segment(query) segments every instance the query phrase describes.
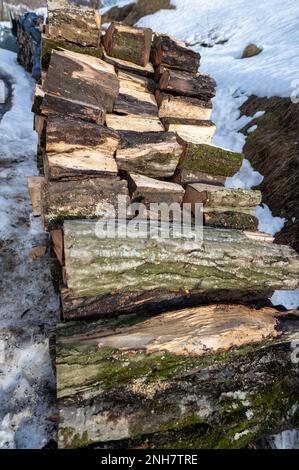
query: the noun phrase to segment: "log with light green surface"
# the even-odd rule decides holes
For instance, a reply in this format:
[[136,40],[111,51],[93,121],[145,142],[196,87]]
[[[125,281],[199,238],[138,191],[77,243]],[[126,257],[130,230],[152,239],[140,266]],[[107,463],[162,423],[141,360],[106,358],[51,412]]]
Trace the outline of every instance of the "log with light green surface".
[[[211,174],[209,175],[227,177],[232,176],[240,170],[243,160],[242,154],[209,144],[195,144],[189,143],[186,147],[185,158],[180,165],[180,169],[187,174],[193,174],[194,182],[196,181],[196,172],[205,172]],[[190,176],[189,180],[193,177]]]
[[103,44],[108,55],[113,57],[131,62],[140,66],[145,67],[148,63],[150,54],[152,38],[152,30],[148,28],[142,28],[130,27],[126,25],[114,22],[112,22],[105,34],[103,38]]
[[242,305],[212,305],[175,311],[152,317],[148,315],[129,315],[107,320],[103,319],[96,322],[73,322],[58,326],[57,366],[57,389],[60,420],[58,427],[59,447],[64,448],[84,447],[91,444],[101,447],[106,444],[110,448],[133,448],[146,446],[152,448],[240,448],[271,433],[292,427],[298,417],[298,367],[291,359],[290,349],[291,341],[298,332],[298,320],[293,312],[281,314],[272,308],[252,309]]
[[96,22],[97,17],[95,11],[91,8],[81,7],[64,0],[48,0],[48,13],[49,33],[52,38],[65,40],[71,43],[78,44],[82,46],[91,46],[95,48],[99,46],[99,28]]
[[[280,289],[291,290],[298,287],[299,257],[290,247],[251,241],[240,232],[203,228],[203,243],[194,239],[194,234],[187,230],[183,237],[179,237],[178,228],[173,226],[177,238],[163,238],[167,233],[167,227],[162,226],[162,238],[156,238],[155,228],[151,229],[146,221],[142,226],[143,238],[136,236],[136,228],[132,225],[126,226],[127,236],[115,237],[114,224],[108,224],[107,231],[108,239],[97,237],[97,221],[65,221],[64,228],[65,253],[67,286],[71,297],[75,299],[114,294],[122,296],[139,293],[153,294],[157,292],[168,293],[184,290],[189,292],[201,288],[203,292],[222,289],[243,291]],[[115,230],[124,230],[125,222],[118,222]],[[146,233],[150,233],[146,239]]]

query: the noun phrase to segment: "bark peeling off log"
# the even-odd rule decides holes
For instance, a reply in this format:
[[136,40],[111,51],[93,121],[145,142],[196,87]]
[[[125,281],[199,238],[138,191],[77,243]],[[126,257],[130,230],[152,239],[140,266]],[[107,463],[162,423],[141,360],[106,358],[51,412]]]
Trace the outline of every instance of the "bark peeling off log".
[[[291,361],[290,342],[296,332],[298,337],[298,319],[280,321],[276,327],[275,312],[271,309],[255,312],[239,306],[216,306],[203,309],[203,316],[179,312],[156,318],[134,325],[134,318],[122,319],[122,324],[132,326],[114,331],[100,323],[87,327],[81,325],[68,325],[60,327],[57,361],[59,408],[61,420],[59,426],[59,447],[83,447],[90,445],[124,448],[144,446],[151,448],[239,448],[271,432],[287,428],[298,420],[298,366]],[[242,345],[229,351],[213,351],[213,344],[217,348],[223,340],[226,346],[243,331],[249,330],[249,340],[259,337],[260,343]],[[208,327],[206,340],[208,348],[203,355],[188,355],[183,348],[188,343],[192,352],[201,350],[200,344],[205,335],[199,325],[205,320],[209,323],[209,309],[217,320]],[[173,321],[178,314],[182,330],[181,342],[172,339]],[[277,335],[277,330],[283,334],[279,338],[265,339]],[[174,336],[180,335],[180,330],[175,328]],[[221,332],[219,337],[213,335],[217,329]]]
[[[162,228],[162,238],[157,239],[148,224],[141,224],[143,236],[151,232],[150,238],[136,238],[136,228],[132,225],[126,226],[122,223],[116,226],[116,230],[127,230],[127,238],[113,238],[115,227],[114,223],[108,225],[109,247],[106,240],[95,237],[95,221],[66,221],[64,225],[66,266],[68,287],[76,297],[90,297],[102,294],[125,292],[150,292],[156,289],[167,292],[183,289],[200,289],[207,290],[222,289],[249,290],[294,289],[298,286],[299,256],[290,247],[253,242],[237,231],[226,231],[204,228],[203,244],[194,241],[194,233],[187,231],[182,238],[166,238]],[[84,258],[80,257],[84,249]]]
[[104,318],[112,318],[119,315],[137,314],[143,318],[144,312],[155,314],[175,309],[199,306],[217,302],[228,303],[226,302],[242,303],[247,305],[260,306],[267,306],[269,303],[269,299],[273,294],[272,290],[255,291],[251,290],[243,291],[235,289],[215,289],[211,291],[202,289],[192,290],[191,292],[182,290],[169,292],[163,292],[157,289],[150,292],[132,293],[128,292],[118,293],[113,293],[91,297],[86,297],[82,298],[74,296],[67,288],[61,288],[61,295],[63,318],[68,321],[81,319]]

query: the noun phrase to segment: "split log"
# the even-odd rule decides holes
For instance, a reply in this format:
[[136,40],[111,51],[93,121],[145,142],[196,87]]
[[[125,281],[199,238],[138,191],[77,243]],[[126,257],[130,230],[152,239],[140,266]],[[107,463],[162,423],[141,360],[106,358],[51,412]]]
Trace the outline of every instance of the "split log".
[[43,100],[41,108],[41,112],[47,116],[51,114],[57,114],[66,115],[71,118],[84,120],[100,124],[104,124],[106,117],[106,110],[104,106],[100,103],[96,105],[92,104],[87,104],[76,99],[68,99],[64,97],[60,96],[56,96],[50,93],[46,93]]
[[105,127],[92,123],[66,118],[62,116],[49,116],[48,120],[47,129],[46,155],[47,161],[47,175],[48,179],[57,179],[71,177],[77,177],[89,175],[99,176],[101,175],[116,176],[118,171],[114,155],[120,140],[119,134]]
[[261,203],[261,192],[256,190],[234,189],[221,188],[220,186],[196,183],[187,185],[186,191],[184,199],[184,203],[190,203],[193,213],[196,204],[203,204],[204,220],[205,225],[207,225],[218,228],[231,228],[241,230],[250,230],[255,231],[258,227],[258,220],[255,216],[255,207]]
[[44,184],[42,190],[42,212],[45,229],[53,230],[62,226],[64,219],[87,218],[94,218],[108,215],[113,218],[114,214],[113,207],[117,210],[117,196],[120,195],[128,196],[127,182],[123,180],[102,178],[91,178],[72,181],[55,181]]
[[41,51],[41,62],[42,70],[47,70],[49,66],[51,55],[53,50],[62,50],[66,49],[75,52],[93,56],[101,59],[103,55],[102,49],[98,47],[92,47],[84,46],[71,42],[61,39],[51,37],[45,34],[42,34]]
[[211,208],[224,211],[230,209],[240,209],[242,208],[247,209],[254,208],[261,203],[262,196],[260,191],[258,190],[238,189],[224,188],[214,185],[195,183],[187,186],[186,194],[183,202],[188,202],[192,204],[197,203],[202,203],[205,209],[207,208]]
[[143,67],[145,67],[149,61],[152,38],[152,30],[148,28],[136,28],[127,26],[113,21],[103,37],[103,44],[108,55],[113,57],[132,62]]
[[53,249],[57,257],[57,258],[62,266],[64,265],[64,256],[63,237],[63,232],[61,229],[57,229],[50,232],[51,237],[53,245]]
[[148,87],[155,88],[155,83],[145,78],[122,72],[118,72],[118,76],[120,88],[119,89],[119,94],[114,105],[114,112],[124,114],[135,114],[141,117],[146,116],[154,116],[158,117],[158,106],[154,94],[150,92]]
[[45,148],[46,142],[46,132],[47,120],[46,116],[45,116],[37,114],[34,117],[34,130],[37,132],[38,136],[38,148],[43,149]]
[[[202,295],[206,292],[217,294],[217,290],[245,291],[281,289],[292,290],[298,286],[299,258],[295,251],[286,246],[255,242],[251,241],[240,232],[232,230],[203,229],[203,243],[196,239],[194,230],[186,229],[181,236],[181,227],[170,227],[175,233],[169,239],[169,227],[160,226],[162,234],[158,240],[154,229],[148,223],[140,224],[138,238],[135,224],[113,221],[108,225],[106,234],[109,240],[97,237],[95,233],[96,226],[94,221],[64,221],[65,260],[68,291],[63,296],[65,318],[93,315],[104,315],[109,312],[112,304],[115,312],[119,310],[123,312],[138,300],[139,307],[151,301],[159,302],[170,298],[173,292],[177,293],[184,291],[200,290]],[[84,249],[84,258],[80,255]],[[126,238],[122,235],[126,230]]]
[[210,143],[216,131],[216,126],[212,121],[198,120],[187,119],[173,118],[163,118],[161,120],[166,130],[172,132],[176,132],[180,138],[185,144],[192,143],[197,144]]
[[166,35],[159,35],[155,34],[151,51],[151,61],[155,68],[161,65],[165,65],[170,68],[193,73],[197,73],[200,63],[200,54],[188,48],[184,42],[175,39]]
[[132,203],[133,202],[139,202],[148,206],[153,203],[161,203],[166,202],[167,204],[176,203],[181,204],[182,202],[185,191],[181,185],[169,182],[161,181],[141,175],[129,173],[129,190]]
[[204,172],[211,174],[209,175],[227,177],[232,176],[240,170],[243,160],[243,156],[239,153],[230,151],[213,145],[203,144],[195,144],[189,143],[186,148],[185,158],[179,168],[191,173]]
[[159,106],[159,118],[177,118],[184,119],[205,120],[209,120],[211,116],[212,110],[212,104],[209,102],[201,100],[194,98],[185,97],[181,96],[174,96],[170,94],[164,93],[157,91],[156,94],[156,99]]
[[196,183],[212,184],[220,186],[224,186],[226,179],[227,178],[223,176],[219,176],[211,175],[208,173],[197,171],[192,171],[178,168],[173,176],[172,181],[180,184],[185,187],[187,184]]
[[45,94],[40,84],[36,84],[35,87],[35,92],[33,98],[32,108],[31,111],[36,114],[41,114],[41,107],[43,99]]
[[115,130],[124,131],[149,132],[164,132],[165,130],[159,118],[154,116],[147,116],[145,115],[141,116],[133,114],[122,115],[112,114],[106,114],[106,123],[108,127]]
[[94,57],[65,50],[63,51],[53,51],[49,68],[43,88],[45,92],[74,101],[79,101],[87,105],[100,106],[105,110],[111,112],[119,91],[119,86],[117,77],[113,66],[101,60]]
[[147,176],[155,178],[169,177],[173,175],[182,155],[183,149],[177,141],[175,134],[171,133],[161,132],[157,133],[153,132],[146,132],[142,133],[136,132],[121,132],[121,142],[116,153],[116,161],[119,170],[143,174]]
[[162,90],[187,96],[198,98],[205,101],[208,101],[215,96],[216,92],[216,84],[215,80],[208,75],[200,74],[195,75],[185,72],[181,72],[169,69],[165,69],[160,79],[159,84],[159,88]]
[[103,60],[104,60],[108,63],[114,66],[117,71],[123,71],[132,73],[137,74],[141,76],[152,77],[154,77],[154,69],[151,63],[147,63],[144,67],[125,60],[120,59],[108,56],[103,49]]
[[297,402],[298,378],[298,367],[292,360],[290,352],[291,343],[298,330],[298,319],[292,319],[286,315],[280,320],[280,313],[270,308],[256,311],[241,305],[212,305],[206,307],[174,312],[140,322],[140,318],[132,316],[106,322],[67,324],[58,326],[57,366],[57,390],[60,419],[58,433],[58,447],[63,448],[74,448],[88,446],[123,449],[141,447],[160,448],[244,448],[254,441],[284,429],[291,429],[298,418]]
[[93,9],[84,7],[77,6],[64,0],[48,0],[48,9],[49,35],[55,39],[62,39],[69,42],[83,46],[89,46],[98,47],[99,43],[99,29],[96,23],[95,13]]
[[32,205],[33,211],[33,215],[36,216],[40,216],[42,211],[41,202],[41,198],[42,186],[45,182],[45,178],[41,176],[31,176],[29,177],[28,178],[28,189]]
[[245,230],[254,231],[258,230],[259,220],[255,217],[253,209],[251,212],[233,211],[225,211],[221,212],[217,210],[209,210],[204,212],[204,225],[217,228],[235,229],[244,231]]

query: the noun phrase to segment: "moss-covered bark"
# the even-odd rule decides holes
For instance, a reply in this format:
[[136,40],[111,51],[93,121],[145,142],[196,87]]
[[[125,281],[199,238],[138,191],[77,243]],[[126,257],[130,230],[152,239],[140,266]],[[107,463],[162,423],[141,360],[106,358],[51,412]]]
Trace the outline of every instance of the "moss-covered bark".
[[212,175],[227,176],[225,177],[233,176],[240,168],[242,164],[243,158],[241,154],[210,145],[206,144],[188,144],[185,158],[180,167],[187,171],[194,172],[199,171],[208,173]]
[[100,47],[88,47],[61,39],[53,39],[44,35],[42,37],[41,65],[43,70],[47,70],[48,68],[51,56],[52,50],[57,50],[66,49],[71,51],[93,56],[101,59],[103,54]]
[[[299,400],[298,389],[298,365],[291,363],[290,334],[285,332],[282,338],[242,347],[228,352],[209,354],[200,357],[175,355],[163,352],[148,355],[141,351],[122,351],[105,347],[100,348],[90,344],[71,343],[71,338],[59,344],[57,361],[59,406],[61,419],[59,427],[59,447],[83,447],[90,445],[117,447],[135,447],[140,445],[152,448],[240,448],[266,435],[295,425],[299,418],[298,411]],[[287,321],[283,323],[286,331]]]

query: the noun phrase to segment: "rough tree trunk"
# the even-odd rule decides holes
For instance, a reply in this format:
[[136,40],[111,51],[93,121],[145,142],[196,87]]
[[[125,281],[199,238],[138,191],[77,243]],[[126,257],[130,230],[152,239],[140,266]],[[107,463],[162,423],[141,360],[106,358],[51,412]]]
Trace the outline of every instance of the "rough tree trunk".
[[297,422],[299,401],[298,392],[298,364],[292,362],[290,342],[298,330],[298,318],[286,315],[281,320],[277,319],[280,314],[272,309],[252,310],[242,306],[215,305],[195,309],[169,313],[144,321],[136,316],[128,316],[108,322],[69,324],[60,327],[57,355],[58,394],[60,415],[59,432],[59,448],[76,448],[90,445],[118,448],[143,447],[154,448],[240,448],[268,434],[289,428]]

